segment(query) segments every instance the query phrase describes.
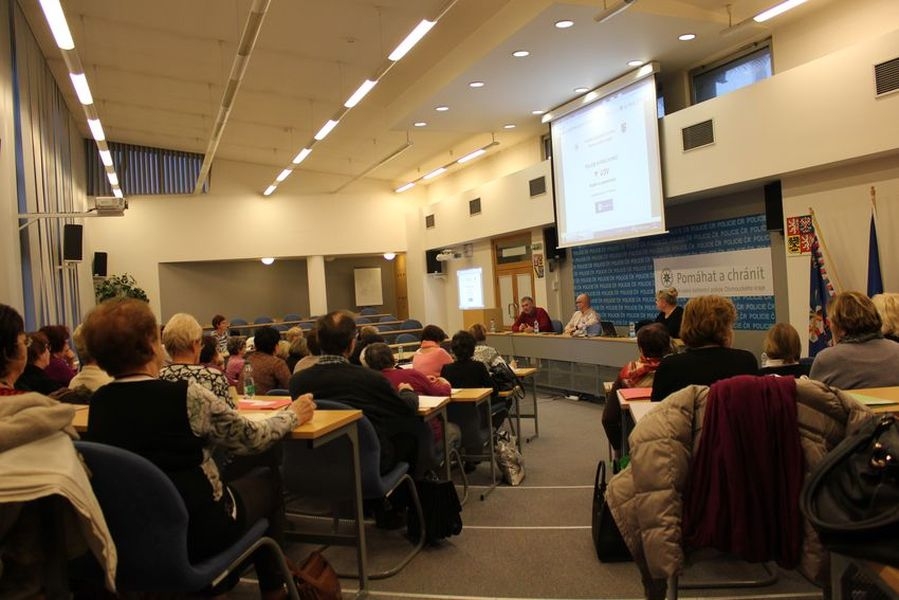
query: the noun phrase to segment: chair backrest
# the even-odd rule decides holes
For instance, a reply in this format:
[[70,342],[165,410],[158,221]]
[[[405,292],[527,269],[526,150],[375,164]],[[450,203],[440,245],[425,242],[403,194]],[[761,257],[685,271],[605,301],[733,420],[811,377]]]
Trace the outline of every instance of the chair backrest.
[[602,330],[601,326],[602,325],[598,323],[593,325],[587,326],[585,330],[586,335],[591,337],[595,336],[599,336]]
[[285,315],[284,314],[283,321],[299,321],[303,318],[302,317],[299,313],[289,313]]
[[561,320],[556,319],[552,319],[551,322],[553,329],[556,334],[561,334],[563,330],[563,325],[561,321]]
[[400,330],[411,329],[421,329],[422,325],[420,321],[413,319],[406,319],[400,326]]
[[234,326],[241,326],[249,324],[246,320],[240,317],[235,317],[230,320],[231,325]]
[[396,336],[396,343],[401,343],[405,344],[410,343],[419,343],[419,338],[415,334],[407,333],[401,333]]
[[392,315],[387,315],[379,318],[379,322],[390,322],[399,320],[394,316]]
[[118,447],[76,440],[75,446],[84,457],[91,474],[91,485],[101,507],[118,552],[117,586],[124,590],[152,591],[195,588],[196,582],[191,579],[191,567],[187,552],[188,513],[180,494],[166,474],[145,458]]
[[393,331],[397,330],[397,325],[388,325],[378,324],[378,329],[380,332]]
[[289,390],[285,389],[278,388],[274,388],[269,390],[266,395],[273,396],[290,396]]
[[275,321],[269,316],[259,316],[254,319],[254,324],[267,324],[272,323]]
[[360,315],[369,315],[378,314],[378,309],[374,307],[364,307],[366,308],[362,308],[359,312]]
[[357,325],[366,324],[370,324],[372,323],[372,319],[368,317],[362,316],[355,318],[355,321]]

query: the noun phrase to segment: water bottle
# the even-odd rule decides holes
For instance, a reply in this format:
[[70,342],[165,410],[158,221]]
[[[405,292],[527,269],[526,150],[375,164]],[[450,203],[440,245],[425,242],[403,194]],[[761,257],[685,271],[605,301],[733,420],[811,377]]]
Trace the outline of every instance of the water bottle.
[[496,324],[494,319],[490,319],[489,324],[489,332],[494,333],[496,332]]
[[539,321],[537,320],[535,320],[533,326],[533,332],[535,333],[539,333]]
[[243,369],[243,375],[244,397],[250,399],[252,399],[255,395],[255,384],[253,376],[253,370],[250,363],[246,362]]
[[635,322],[630,322],[629,324],[628,337],[633,338],[636,336]]

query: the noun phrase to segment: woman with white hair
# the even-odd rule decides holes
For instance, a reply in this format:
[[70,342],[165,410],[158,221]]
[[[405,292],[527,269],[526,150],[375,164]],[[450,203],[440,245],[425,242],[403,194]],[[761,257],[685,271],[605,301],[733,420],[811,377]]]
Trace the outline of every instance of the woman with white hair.
[[224,372],[198,363],[203,342],[203,329],[193,316],[185,313],[177,313],[171,317],[164,327],[162,340],[165,348],[172,360],[171,364],[162,368],[159,375],[160,379],[175,382],[182,380],[197,384],[211,391],[234,409],[235,403],[229,391],[229,384]]

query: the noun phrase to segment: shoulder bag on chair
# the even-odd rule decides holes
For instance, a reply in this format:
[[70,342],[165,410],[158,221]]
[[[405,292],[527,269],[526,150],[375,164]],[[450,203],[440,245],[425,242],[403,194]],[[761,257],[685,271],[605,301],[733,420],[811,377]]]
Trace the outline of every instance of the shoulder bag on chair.
[[598,559],[602,562],[623,562],[633,560],[614,519],[605,501],[606,482],[605,477],[605,461],[600,459],[596,473],[593,499],[592,516],[592,536]]
[[322,554],[317,551],[313,551],[300,566],[290,564],[300,600],[341,600],[342,594],[338,575]]
[[894,415],[873,416],[857,433],[847,438],[825,456],[804,486],[800,498],[800,508],[818,533],[822,542],[829,550],[850,556],[899,566],[899,471],[899,422]]

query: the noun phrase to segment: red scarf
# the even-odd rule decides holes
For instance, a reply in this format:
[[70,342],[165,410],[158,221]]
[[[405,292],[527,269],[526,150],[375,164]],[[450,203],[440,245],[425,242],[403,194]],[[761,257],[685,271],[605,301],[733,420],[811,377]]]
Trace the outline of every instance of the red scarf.
[[639,387],[638,384],[649,375],[654,373],[658,368],[662,358],[648,358],[641,356],[638,361],[634,361],[623,367],[619,375],[621,379],[623,387]]

